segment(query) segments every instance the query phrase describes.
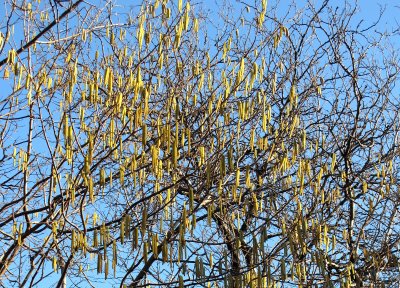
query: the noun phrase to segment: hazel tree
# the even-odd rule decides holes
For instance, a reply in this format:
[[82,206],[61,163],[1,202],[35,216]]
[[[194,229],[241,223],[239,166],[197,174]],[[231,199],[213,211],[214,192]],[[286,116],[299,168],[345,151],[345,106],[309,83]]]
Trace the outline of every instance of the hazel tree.
[[399,30],[378,31],[382,11],[376,15],[377,22],[357,21],[359,7],[347,2],[338,7],[326,0],[316,4],[257,1],[238,1],[207,9],[208,2],[155,0],[135,1],[50,1],[3,0],[0,24],[0,157],[0,286],[5,287],[94,287],[100,283],[109,287],[376,287],[394,287],[400,281],[399,264],[399,147],[398,50],[395,44]]

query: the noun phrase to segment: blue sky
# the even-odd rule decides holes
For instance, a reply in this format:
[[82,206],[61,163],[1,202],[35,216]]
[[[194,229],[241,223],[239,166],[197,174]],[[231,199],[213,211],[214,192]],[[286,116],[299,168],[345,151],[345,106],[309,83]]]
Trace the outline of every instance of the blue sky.
[[[377,20],[378,14],[381,7],[386,7],[386,10],[380,23],[377,28],[382,31],[387,30],[391,31],[400,21],[399,13],[400,11],[400,6],[396,6],[398,1],[390,0],[375,1],[367,0],[358,1],[360,8],[360,14],[357,16],[360,21],[362,20],[365,22],[364,26],[368,26],[368,23],[372,23],[373,21]],[[214,0],[204,0],[203,5],[204,9],[209,11],[212,15],[216,11],[216,5]],[[282,14],[287,8],[286,3],[289,3],[291,1],[281,1],[278,11],[282,11]],[[331,1],[332,5],[343,6],[344,1],[340,1]],[[3,4],[0,8],[0,17],[4,16]],[[0,59],[6,57],[7,50],[0,55]],[[303,5],[305,1],[297,1],[300,8]],[[236,1],[226,1],[234,5],[238,2]],[[99,274],[99,283],[102,278],[103,276]],[[247,1],[253,3],[260,0],[251,0],[253,1]],[[315,3],[322,3],[322,1],[315,1]],[[2,80],[0,80],[0,86],[2,86]],[[103,287],[111,287],[107,285],[103,285]],[[271,6],[273,1],[269,1]],[[2,75],[2,71],[0,69],[0,75]],[[0,27],[0,28],[3,33],[3,28]],[[216,2],[220,3],[223,1],[218,1]],[[200,0],[195,2],[201,2]]]

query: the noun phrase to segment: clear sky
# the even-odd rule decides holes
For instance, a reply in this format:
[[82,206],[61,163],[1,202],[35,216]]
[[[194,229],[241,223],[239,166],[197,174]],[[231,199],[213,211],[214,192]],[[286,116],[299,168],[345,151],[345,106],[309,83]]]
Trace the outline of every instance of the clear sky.
[[[380,9],[385,9],[382,19],[377,28],[377,30],[383,31],[387,30],[388,32],[393,31],[396,27],[400,26],[400,2],[395,0],[358,0],[360,11],[356,18],[365,23],[364,26],[371,24],[378,19]],[[195,0],[191,2],[201,3],[205,11],[210,12],[210,15],[214,15],[222,5],[223,1],[219,0]],[[278,12],[284,13],[287,9],[287,5],[293,1],[281,0],[279,6]],[[228,3],[235,7],[240,7],[235,5],[240,2],[246,2],[250,3],[259,2],[259,0],[246,0],[242,1],[232,0],[224,0]],[[346,1],[342,0],[332,0],[330,2],[332,6],[336,5],[342,8]],[[3,6],[4,7],[5,0],[0,3],[0,19],[4,16]],[[6,48],[0,56],[0,60],[7,56],[8,51]],[[304,0],[295,1],[300,8],[306,1]],[[273,5],[276,0],[269,0],[269,5]],[[5,28],[0,26],[0,31],[4,33]],[[314,2],[320,5],[323,1],[319,0]],[[352,4],[357,1],[347,1]],[[2,80],[0,79],[0,89],[2,85]],[[0,70],[0,77],[2,76],[2,70]],[[111,286],[101,285],[105,288]],[[136,4],[141,2],[134,0]],[[241,9],[244,7],[240,5]],[[6,93],[3,97],[8,95]],[[101,274],[99,277],[103,277]]]
[[[383,28],[385,27],[389,29],[400,25],[400,2],[395,0],[379,0],[381,1],[373,0],[360,0],[358,2],[360,6],[360,18],[362,18],[368,22],[373,21],[376,19],[380,9],[383,8],[385,9],[381,22],[379,26]],[[337,2],[337,5],[341,5],[341,3],[345,1],[335,0],[333,3]]]

